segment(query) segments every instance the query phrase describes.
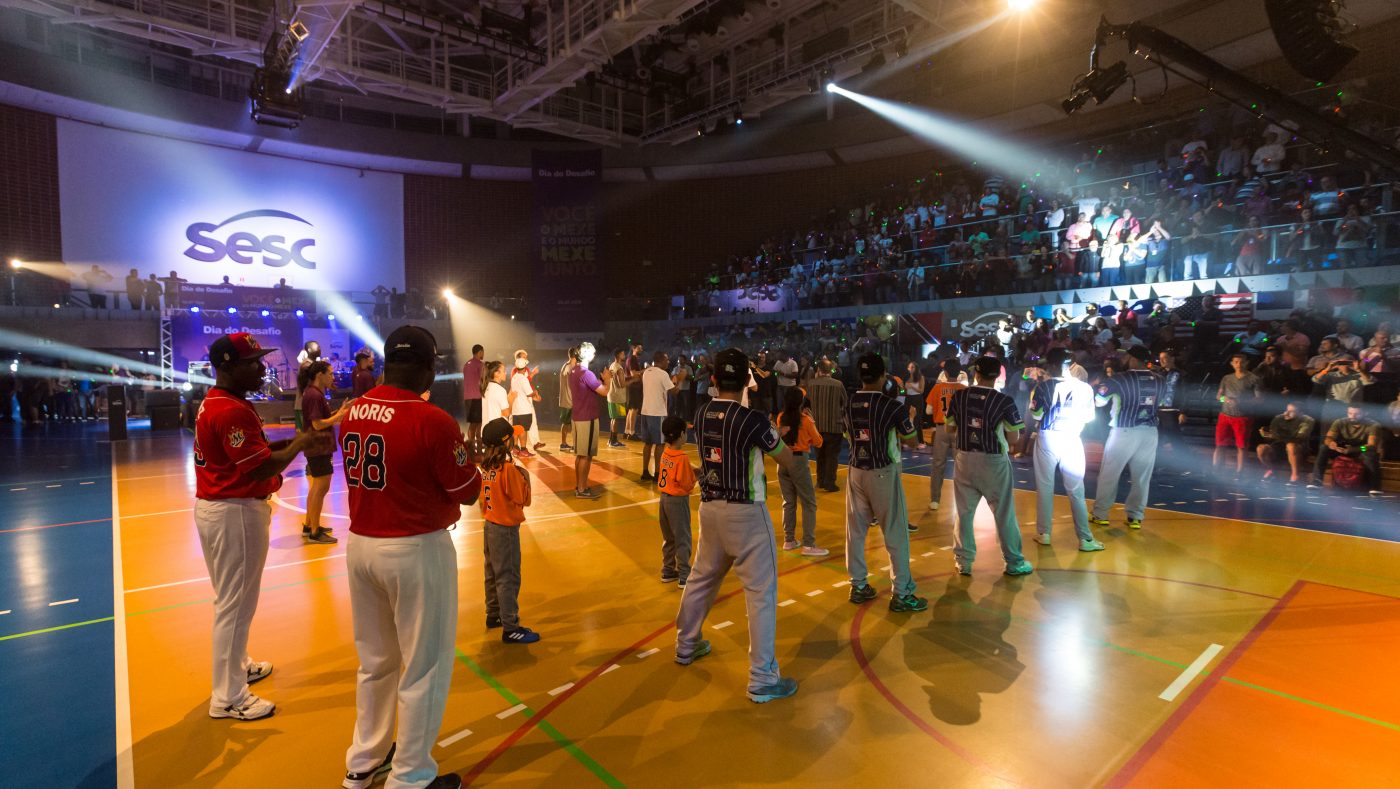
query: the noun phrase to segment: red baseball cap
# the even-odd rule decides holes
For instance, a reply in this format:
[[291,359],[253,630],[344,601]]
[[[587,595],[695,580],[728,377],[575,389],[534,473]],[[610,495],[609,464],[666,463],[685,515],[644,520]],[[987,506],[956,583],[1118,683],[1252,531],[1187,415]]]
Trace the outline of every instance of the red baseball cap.
[[252,335],[246,332],[237,332],[225,335],[214,341],[209,348],[209,358],[213,367],[217,369],[228,362],[259,358],[272,353],[275,349],[264,349]]

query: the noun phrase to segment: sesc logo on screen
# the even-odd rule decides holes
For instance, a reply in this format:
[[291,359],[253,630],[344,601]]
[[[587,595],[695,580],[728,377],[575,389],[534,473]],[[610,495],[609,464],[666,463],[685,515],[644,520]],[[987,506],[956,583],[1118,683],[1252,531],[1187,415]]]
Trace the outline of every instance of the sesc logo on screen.
[[[316,270],[316,262],[307,258],[306,252],[317,243],[314,238],[289,239],[288,235],[273,233],[264,235],[228,227],[253,219],[282,219],[312,227],[310,222],[291,213],[270,209],[259,209],[235,215],[217,224],[199,222],[188,226],[186,236],[192,245],[183,253],[188,257],[201,262],[216,263],[226,259],[235,263],[246,265],[257,263],[276,268],[294,264],[305,269]],[[261,229],[267,223],[257,223]]]

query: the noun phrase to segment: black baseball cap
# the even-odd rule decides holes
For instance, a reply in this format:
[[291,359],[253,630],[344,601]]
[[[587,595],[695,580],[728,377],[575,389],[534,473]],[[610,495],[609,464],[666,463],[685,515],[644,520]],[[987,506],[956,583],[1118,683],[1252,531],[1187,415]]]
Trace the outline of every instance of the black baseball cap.
[[862,382],[873,382],[886,372],[885,362],[879,354],[870,353],[860,356],[857,363],[858,375]]
[[432,367],[438,357],[435,337],[427,330],[419,326],[405,325],[394,330],[385,341],[384,354],[386,363],[400,363],[417,364]]
[[498,417],[485,424],[482,429],[481,440],[485,446],[496,446],[504,444],[512,437],[514,429],[512,423],[503,418]]
[[728,392],[744,388],[748,381],[749,373],[749,358],[741,349],[731,347],[717,353],[714,362],[714,377],[717,384]]
[[213,368],[218,369],[226,363],[264,357],[278,349],[264,349],[252,335],[246,332],[236,332],[221,336],[209,346],[209,359]]
[[1001,360],[995,357],[989,356],[977,357],[973,364],[977,375],[986,378],[995,378],[999,376],[1003,367]]

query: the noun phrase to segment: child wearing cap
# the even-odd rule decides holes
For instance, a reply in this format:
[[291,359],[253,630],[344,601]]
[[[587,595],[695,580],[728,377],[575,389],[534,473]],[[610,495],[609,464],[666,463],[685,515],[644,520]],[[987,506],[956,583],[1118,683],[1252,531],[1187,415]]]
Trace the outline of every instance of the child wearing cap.
[[483,489],[480,500],[484,521],[483,538],[487,628],[503,627],[502,642],[509,644],[526,644],[540,641],[539,634],[519,624],[518,599],[521,581],[521,558],[519,529],[524,521],[524,508],[531,505],[531,486],[527,473],[512,460],[511,445],[513,426],[505,418],[496,418],[483,427],[482,436],[485,452],[480,468],[483,480]]
[[[815,543],[816,501],[807,455],[808,451],[820,448],[825,443],[810,413],[810,405],[802,389],[794,386],[785,391],[783,409],[779,414],[776,423],[783,442],[791,448],[794,458],[791,468],[778,467],[778,479],[783,501],[783,528],[785,537],[784,550],[801,550],[802,555],[818,557],[829,555],[829,549],[818,547]],[[800,503],[802,509],[803,537],[801,544],[796,539],[797,510]]]
[[665,444],[658,466],[656,479],[660,490],[659,523],[663,539],[661,583],[677,582],[678,588],[685,589],[689,575],[692,544],[692,532],[689,499],[697,480],[685,451],[687,424],[683,418],[671,416],[663,421],[661,431]]

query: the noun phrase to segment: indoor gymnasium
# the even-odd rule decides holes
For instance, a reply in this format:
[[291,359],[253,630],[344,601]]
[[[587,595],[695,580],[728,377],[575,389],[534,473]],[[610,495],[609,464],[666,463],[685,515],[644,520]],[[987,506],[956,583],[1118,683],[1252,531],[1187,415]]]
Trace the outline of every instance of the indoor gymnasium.
[[3,784],[28,787],[851,786],[1390,786],[1400,777],[1400,258],[1400,81],[1389,57],[1400,7],[1380,0],[1075,3],[1064,0],[378,0],[291,2],[0,0],[0,675]]

